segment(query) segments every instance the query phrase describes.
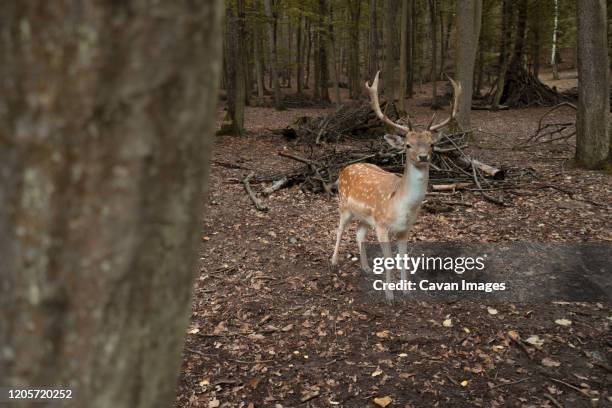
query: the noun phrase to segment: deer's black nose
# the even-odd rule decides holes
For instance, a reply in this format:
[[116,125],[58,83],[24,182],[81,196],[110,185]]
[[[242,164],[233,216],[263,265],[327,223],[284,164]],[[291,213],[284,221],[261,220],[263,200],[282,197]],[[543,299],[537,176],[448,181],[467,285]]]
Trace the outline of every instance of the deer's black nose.
[[417,156],[419,157],[418,158],[419,162],[427,162],[429,159],[429,155],[425,154],[421,154]]

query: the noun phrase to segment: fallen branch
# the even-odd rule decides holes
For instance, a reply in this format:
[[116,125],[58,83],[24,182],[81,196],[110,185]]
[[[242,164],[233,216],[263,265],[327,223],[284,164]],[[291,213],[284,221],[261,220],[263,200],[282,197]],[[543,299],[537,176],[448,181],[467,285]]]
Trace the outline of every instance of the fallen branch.
[[262,194],[267,196],[279,190],[288,184],[288,178],[286,177],[281,177],[283,178],[277,180],[273,182],[273,184],[268,187],[267,187],[262,190]]
[[259,200],[256,196],[250,185],[250,181],[254,175],[254,171],[248,174],[242,181],[242,182],[247,193],[249,197],[254,204],[257,210],[262,211],[268,211],[268,207]]
[[445,184],[436,184],[432,185],[432,190],[435,191],[455,191],[469,186],[473,183],[463,182],[457,182],[459,183]]

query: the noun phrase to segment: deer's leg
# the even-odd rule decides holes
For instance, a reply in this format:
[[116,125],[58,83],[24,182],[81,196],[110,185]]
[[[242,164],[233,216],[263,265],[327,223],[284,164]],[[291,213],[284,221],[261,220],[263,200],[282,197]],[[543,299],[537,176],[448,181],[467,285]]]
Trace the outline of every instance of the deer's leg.
[[367,260],[367,256],[365,248],[363,247],[363,243],[367,234],[369,228],[367,224],[360,223],[357,230],[356,236],[356,240],[358,245],[360,257],[361,265],[362,269],[367,273],[371,272],[372,270],[368,264]]
[[[389,240],[389,233],[387,229],[383,227],[377,227],[376,230],[377,238],[381,246],[384,258],[392,258],[391,246]],[[388,288],[388,285],[391,281],[391,269],[385,268],[385,279],[387,284],[385,288],[385,297],[388,302],[393,302],[394,298],[393,291]]]
[[337,232],[337,236],[335,248],[333,254],[331,261],[332,265],[337,265],[339,248],[342,234],[347,225],[352,218],[352,214],[348,211],[341,211],[340,216],[339,226]]
[[[407,255],[407,244],[408,246],[407,238],[407,234],[402,234],[398,236],[398,253],[402,259],[399,270],[400,270],[400,278],[403,282],[408,279],[406,270],[404,262],[404,256]],[[408,295],[410,291],[406,290],[402,292],[404,295]]]

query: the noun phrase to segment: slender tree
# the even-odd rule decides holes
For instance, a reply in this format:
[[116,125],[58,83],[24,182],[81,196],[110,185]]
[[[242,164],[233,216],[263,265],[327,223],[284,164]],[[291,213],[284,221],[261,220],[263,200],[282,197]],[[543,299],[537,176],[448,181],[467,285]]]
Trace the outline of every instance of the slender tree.
[[268,35],[270,55],[270,59],[269,63],[271,74],[271,78],[273,89],[275,108],[278,110],[283,109],[279,78],[278,63],[277,46],[276,23],[278,17],[272,6],[272,0],[264,0],[265,11],[268,22]]
[[578,31],[578,90],[579,94],[577,118],[577,142],[575,159],[578,164],[587,168],[596,168],[602,165],[610,152],[609,123],[609,73],[607,39],[606,0],[578,1],[577,13]]
[[559,79],[558,68],[558,33],[559,17],[559,13],[558,0],[553,0],[554,7],[553,16],[553,29],[552,34],[551,57],[551,64],[553,68],[553,78],[557,80]]
[[408,21],[411,7],[410,0],[401,0],[400,29],[400,62],[399,67],[400,71],[399,88],[399,108],[403,115],[406,111],[406,107],[405,103],[407,86],[408,66],[408,58],[410,51],[408,45],[410,34]]
[[[71,388],[74,398],[61,401],[62,407],[117,408],[169,407],[174,403],[185,333],[191,313],[203,200],[205,196],[221,62],[223,1],[157,3],[135,0],[130,2],[71,0],[37,3],[36,7],[19,0],[0,1],[0,91],[3,107],[0,111],[0,297],[0,385],[13,388]],[[18,406],[28,407],[57,405],[23,400]]]
[[317,53],[315,60],[315,74],[318,74],[318,81],[317,85],[318,91],[318,99],[328,102],[330,101],[328,84],[329,86],[329,72],[327,52],[328,40],[328,28],[326,24],[326,16],[328,16],[329,9],[327,0],[319,0],[318,17]]
[[383,34],[384,56],[382,84],[382,91],[389,100],[395,100],[397,96],[397,92],[398,88],[395,73],[398,63],[397,59],[398,39],[396,28],[397,25],[396,20],[399,4],[399,0],[384,0],[383,5],[384,17]]
[[361,0],[348,0],[347,2],[348,12],[350,17],[349,30],[348,63],[348,73],[349,97],[352,99],[356,99],[361,95],[363,86],[360,79],[360,73],[359,66],[360,62],[359,49],[359,27],[361,8]]
[[415,54],[416,16],[416,5],[415,0],[408,0],[408,13],[407,30],[406,34],[408,38],[406,45],[408,48],[406,51],[406,68],[408,71],[406,77],[406,91],[410,99],[414,94],[414,60]]
[[432,105],[431,103],[432,110],[438,108],[437,89],[437,47],[438,43],[437,38],[437,0],[429,0],[430,31],[431,35],[431,65],[430,78],[432,82]]
[[304,74],[303,65],[303,45],[302,34],[304,23],[304,16],[302,11],[300,9],[298,20],[298,24],[296,36],[296,80],[297,94],[302,94],[303,88],[303,78]]
[[510,59],[509,54],[512,41],[512,35],[513,5],[512,0],[502,0],[502,14],[500,36],[500,49],[498,63],[498,68],[496,88],[496,92],[494,96],[493,106],[499,106],[502,97],[505,85],[506,75]]
[[473,89],[474,67],[480,32],[482,9],[482,0],[463,0],[457,9],[456,57],[456,79],[461,86],[462,90],[462,94],[458,101],[458,107],[456,117],[457,124],[463,129],[469,129],[470,125],[470,117]]
[[225,48],[227,86],[227,103],[229,122],[229,126],[221,131],[238,135],[244,134],[244,114],[246,98],[246,72],[245,49],[244,45],[246,40],[245,15],[245,4],[244,0],[236,0],[236,8],[230,6],[226,7],[226,31]]
[[374,76],[379,69],[379,41],[377,19],[377,0],[370,0],[370,18],[369,41],[368,75],[370,80],[374,78]]

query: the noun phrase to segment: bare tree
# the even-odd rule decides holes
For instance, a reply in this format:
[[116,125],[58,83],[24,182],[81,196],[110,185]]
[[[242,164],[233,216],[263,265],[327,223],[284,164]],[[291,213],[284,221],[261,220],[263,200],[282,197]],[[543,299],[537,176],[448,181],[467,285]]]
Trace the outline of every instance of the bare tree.
[[578,1],[577,8],[578,34],[578,90],[579,94],[577,118],[577,142],[575,159],[579,165],[589,168],[596,168],[602,165],[609,154],[610,147],[609,128],[609,112],[610,108],[609,95],[609,70],[607,49],[607,26],[606,1],[602,0]]
[[458,103],[456,118],[457,124],[463,129],[467,130],[470,126],[470,117],[473,89],[474,67],[480,32],[482,8],[482,0],[464,0],[457,8],[456,60],[456,79],[459,83],[463,91]]
[[[45,387],[74,389],[73,399],[61,402],[65,407],[128,408],[171,406],[174,400],[184,338],[190,314],[204,192],[208,175],[221,60],[223,1],[155,3],[135,0],[129,2],[70,0],[37,3],[36,8],[27,2],[15,0],[0,2],[0,95],[0,258],[2,262],[0,269],[0,385],[23,388]],[[39,405],[25,402],[21,407]]]

